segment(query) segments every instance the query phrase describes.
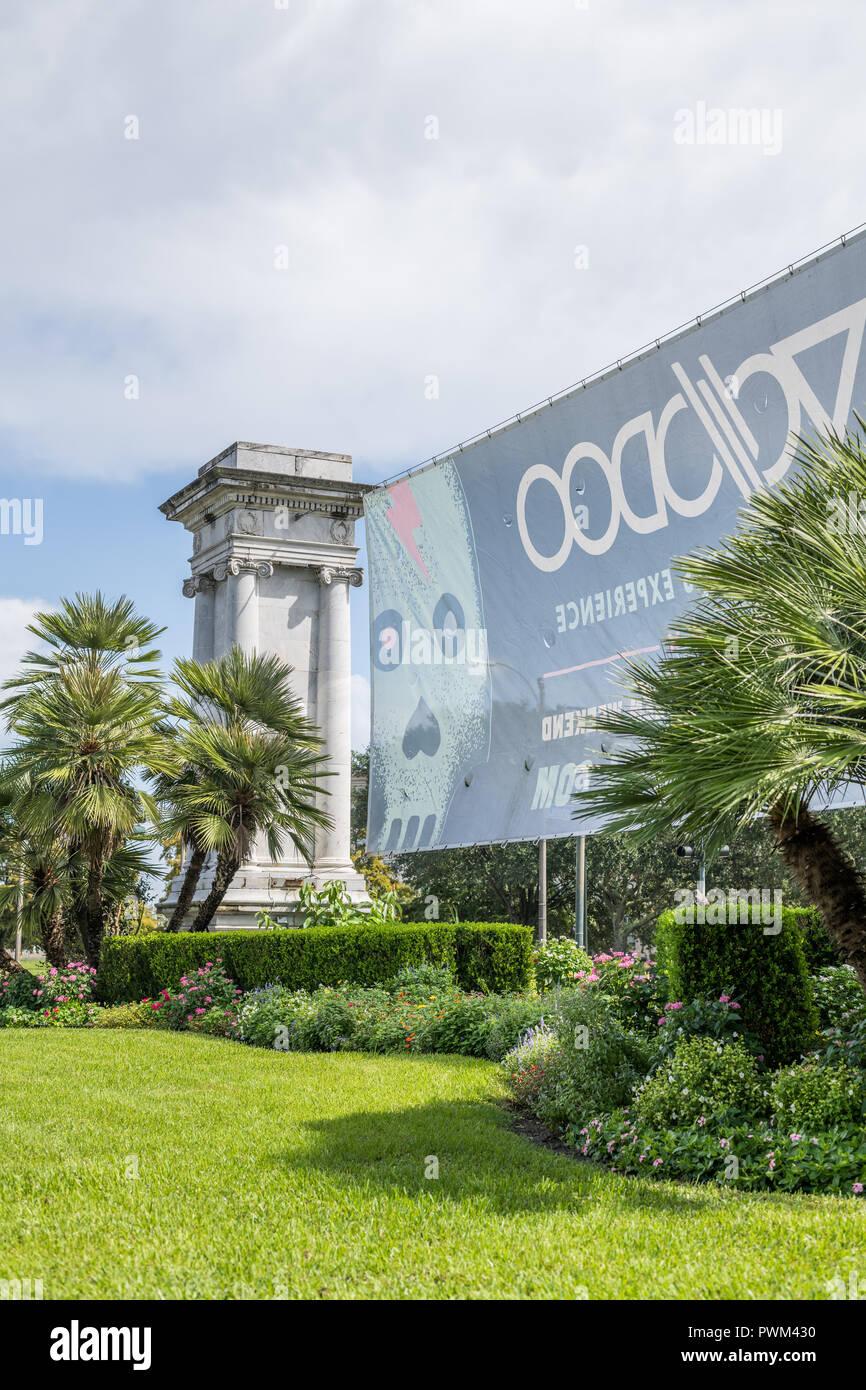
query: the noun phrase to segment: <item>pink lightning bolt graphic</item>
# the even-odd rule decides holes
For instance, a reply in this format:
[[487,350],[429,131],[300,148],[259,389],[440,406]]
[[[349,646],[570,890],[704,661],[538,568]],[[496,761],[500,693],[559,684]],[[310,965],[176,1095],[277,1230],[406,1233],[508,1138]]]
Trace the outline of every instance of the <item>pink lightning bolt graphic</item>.
[[385,515],[404,547],[428,581],[432,582],[414,539],[414,531],[422,526],[422,518],[416,501],[407,480],[402,480],[387,489],[393,503]]

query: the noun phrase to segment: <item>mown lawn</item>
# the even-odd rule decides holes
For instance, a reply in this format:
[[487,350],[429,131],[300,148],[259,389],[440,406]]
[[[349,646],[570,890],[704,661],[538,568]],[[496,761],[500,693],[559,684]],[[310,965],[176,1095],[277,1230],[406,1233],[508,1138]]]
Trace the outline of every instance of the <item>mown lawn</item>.
[[[847,1199],[754,1195],[625,1179],[539,1148],[510,1130],[493,1064],[452,1057],[377,1057],[352,1054],[280,1054],[191,1035],[127,1031],[4,1031],[0,1036],[0,1161],[5,1196],[0,1207],[0,1278],[42,1278],[45,1298],[732,1298],[826,1298],[825,1281],[866,1267],[865,1204]],[[428,1155],[438,1158],[439,1180],[425,1177]]]

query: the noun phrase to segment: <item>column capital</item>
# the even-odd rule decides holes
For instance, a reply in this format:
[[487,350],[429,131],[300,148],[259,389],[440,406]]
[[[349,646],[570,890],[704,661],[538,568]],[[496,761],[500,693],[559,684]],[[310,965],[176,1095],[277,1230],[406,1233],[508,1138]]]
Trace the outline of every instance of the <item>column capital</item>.
[[274,565],[269,561],[257,561],[250,558],[244,558],[233,556],[226,561],[218,564],[213,569],[213,579],[218,582],[222,582],[230,575],[236,577],[244,571],[251,571],[260,578],[270,578],[274,572]]
[[183,581],[182,590],[183,596],[189,598],[193,598],[198,594],[213,587],[214,577],[212,574],[202,572],[194,574]]
[[344,581],[353,587],[360,587],[363,583],[363,570],[359,568],[328,566],[323,566],[316,569],[317,578],[322,585],[329,585],[336,581]]

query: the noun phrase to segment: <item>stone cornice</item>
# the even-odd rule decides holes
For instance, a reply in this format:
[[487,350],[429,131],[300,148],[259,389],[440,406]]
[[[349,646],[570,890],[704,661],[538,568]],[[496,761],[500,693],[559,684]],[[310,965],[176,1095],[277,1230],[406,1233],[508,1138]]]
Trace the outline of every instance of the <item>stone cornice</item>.
[[168,519],[180,522],[191,529],[235,506],[275,508],[281,505],[298,512],[310,511],[323,512],[337,516],[360,517],[363,512],[363,498],[375,485],[287,474],[232,467],[220,467],[217,463],[161,504],[160,510]]

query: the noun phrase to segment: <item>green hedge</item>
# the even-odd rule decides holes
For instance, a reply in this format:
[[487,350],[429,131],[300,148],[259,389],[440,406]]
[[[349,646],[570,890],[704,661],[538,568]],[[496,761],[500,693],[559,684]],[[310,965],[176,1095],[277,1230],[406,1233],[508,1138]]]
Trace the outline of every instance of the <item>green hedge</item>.
[[806,962],[810,975],[814,975],[826,967],[837,966],[844,963],[839,952],[825,930],[818,910],[812,906],[807,908],[791,909],[802,937]]
[[669,1001],[716,997],[725,992],[742,1001],[744,1026],[760,1037],[769,1065],[787,1064],[814,1047],[818,1021],[804,950],[802,920],[809,910],[781,908],[781,930],[776,934],[766,934],[758,912],[749,910],[749,922],[716,924],[678,921],[675,911],[664,912],[658,920],[655,937],[659,972]]
[[176,987],[183,973],[220,957],[227,974],[244,990],[278,982],[291,989],[312,989],[345,981],[369,986],[389,980],[404,966],[429,963],[451,969],[463,989],[502,993],[526,990],[531,979],[532,931],[527,927],[488,923],[462,924],[433,923],[207,933],[154,933],[142,936],[106,938],[102,946],[96,993],[102,1002],[111,1004],[156,997],[161,990]]

